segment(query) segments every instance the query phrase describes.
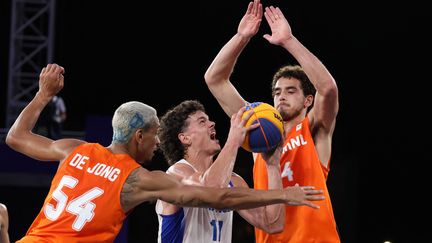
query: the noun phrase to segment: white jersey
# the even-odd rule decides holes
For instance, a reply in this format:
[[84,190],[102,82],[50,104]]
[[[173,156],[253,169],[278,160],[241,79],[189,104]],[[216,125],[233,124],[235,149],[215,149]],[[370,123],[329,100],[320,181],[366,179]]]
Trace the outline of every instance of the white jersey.
[[[158,243],[210,243],[214,242],[231,243],[232,237],[233,210],[218,210],[211,208],[201,208],[183,207],[173,214],[169,215],[162,215],[162,203],[158,200],[156,204],[156,212],[158,216],[159,225],[158,236]],[[185,160],[181,160],[176,163],[185,163],[196,169]],[[230,187],[234,186],[230,181],[229,186]]]

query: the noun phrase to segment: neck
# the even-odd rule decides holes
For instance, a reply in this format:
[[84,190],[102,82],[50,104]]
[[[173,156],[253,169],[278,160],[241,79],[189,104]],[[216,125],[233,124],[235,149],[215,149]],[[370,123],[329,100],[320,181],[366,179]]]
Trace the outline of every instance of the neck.
[[130,154],[131,152],[127,145],[125,144],[121,144],[113,142],[106,148],[109,150],[113,153],[116,154]]
[[213,161],[213,156],[211,155],[205,154],[195,151],[188,151],[184,158],[186,160],[191,164],[193,165],[195,169],[201,172],[203,172],[207,170],[212,165]]
[[291,131],[293,127],[300,123],[306,116],[306,114],[302,114],[300,115],[295,117],[289,120],[283,122],[284,126],[285,136]]

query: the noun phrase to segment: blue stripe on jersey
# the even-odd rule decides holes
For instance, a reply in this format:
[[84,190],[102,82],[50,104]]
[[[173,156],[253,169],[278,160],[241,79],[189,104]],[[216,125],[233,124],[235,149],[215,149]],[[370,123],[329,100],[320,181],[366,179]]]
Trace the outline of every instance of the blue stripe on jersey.
[[159,214],[162,218],[162,223],[161,242],[164,243],[181,243],[183,242],[184,230],[184,223],[182,222],[184,218],[184,213],[183,208],[180,208],[176,213],[169,215],[165,215]]

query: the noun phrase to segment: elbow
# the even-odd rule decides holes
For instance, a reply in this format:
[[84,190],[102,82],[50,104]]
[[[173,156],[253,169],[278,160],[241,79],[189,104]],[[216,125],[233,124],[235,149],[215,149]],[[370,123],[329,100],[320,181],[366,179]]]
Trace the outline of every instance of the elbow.
[[336,114],[338,110],[338,89],[336,85],[334,85],[325,90],[324,94],[324,98],[325,96],[327,101],[328,100],[329,102],[334,104],[334,109]]
[[266,232],[270,234],[275,234],[283,232],[284,228],[284,225],[282,224],[276,224],[278,225],[274,225],[268,228],[268,230]]
[[222,82],[228,78],[220,72],[219,72],[215,70],[214,71],[212,67],[209,67],[205,73],[204,75],[204,79],[208,87],[213,86],[218,84]]
[[213,74],[212,76],[212,72],[210,68],[205,72],[204,79],[205,81],[208,86],[210,86],[215,83],[215,79]]
[[326,97],[338,97],[338,88],[334,80],[332,78],[323,88],[322,86],[321,94]]
[[272,214],[268,215],[269,214],[265,214],[265,217],[259,222],[262,222],[260,228],[264,231],[270,234],[275,234],[280,233],[284,230],[285,224],[285,206],[281,205],[281,206],[277,211]]
[[17,137],[14,131],[13,132],[13,128],[11,128],[8,133],[6,137],[5,141],[8,146],[12,148],[16,148],[18,144],[19,139]]
[[12,127],[9,131],[6,137],[5,142],[9,147],[16,151],[20,150],[27,141],[28,140],[26,134],[27,133],[18,132]]
[[269,234],[275,234],[283,232],[284,228],[284,223],[282,220],[279,224],[279,222],[274,224],[264,225],[260,227],[257,227]]

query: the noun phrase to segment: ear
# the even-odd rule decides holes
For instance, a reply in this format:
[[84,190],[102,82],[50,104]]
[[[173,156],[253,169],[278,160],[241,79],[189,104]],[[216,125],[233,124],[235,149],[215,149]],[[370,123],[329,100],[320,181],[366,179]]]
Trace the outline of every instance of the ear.
[[310,107],[313,103],[314,98],[313,95],[310,95],[306,96],[306,98],[304,104],[305,108],[306,108]]
[[179,133],[178,136],[178,138],[182,144],[186,145],[190,145],[191,141],[190,136],[189,136],[184,133]]
[[134,133],[133,138],[139,143],[141,143],[143,139],[144,135],[143,129],[137,129]]

